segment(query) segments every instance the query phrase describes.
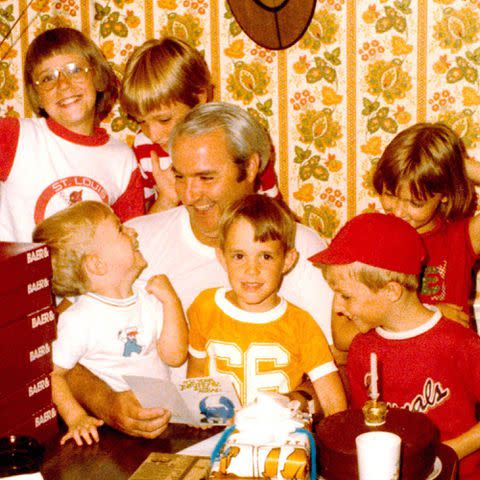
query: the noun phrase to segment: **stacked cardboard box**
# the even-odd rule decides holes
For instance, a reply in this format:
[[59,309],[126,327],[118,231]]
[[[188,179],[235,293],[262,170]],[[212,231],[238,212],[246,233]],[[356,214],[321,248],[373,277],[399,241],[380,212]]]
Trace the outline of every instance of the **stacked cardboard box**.
[[51,289],[51,279],[52,273],[49,250],[46,246],[39,244],[13,243],[0,242],[0,437],[11,434],[32,436],[41,441],[46,441],[58,431],[57,412],[52,402],[50,373],[52,369],[52,343],[56,334],[56,317]]

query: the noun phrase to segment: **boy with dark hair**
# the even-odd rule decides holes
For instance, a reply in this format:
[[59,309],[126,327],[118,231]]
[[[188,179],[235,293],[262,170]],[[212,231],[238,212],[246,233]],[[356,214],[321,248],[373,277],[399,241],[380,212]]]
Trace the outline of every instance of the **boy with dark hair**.
[[239,200],[225,210],[220,223],[220,236],[217,256],[228,274],[231,288],[217,288],[204,290],[194,301],[188,310],[190,323],[188,377],[228,375],[231,379],[244,406],[256,398],[259,391],[276,391],[282,393],[291,393],[300,385],[304,374],[309,376],[325,416],[346,409],[346,402],[341,382],[325,337],[313,318],[308,313],[283,299],[278,292],[283,277],[294,265],[298,254],[295,248],[296,223],[290,211],[282,204],[263,195],[250,195]]

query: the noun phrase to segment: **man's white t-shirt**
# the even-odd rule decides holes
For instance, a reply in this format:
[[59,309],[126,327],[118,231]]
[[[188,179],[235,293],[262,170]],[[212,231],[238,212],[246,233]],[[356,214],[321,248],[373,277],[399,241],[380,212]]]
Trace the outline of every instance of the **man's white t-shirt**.
[[[205,245],[198,241],[191,228],[188,212],[184,205],[160,213],[137,217],[129,221],[127,225],[137,230],[140,249],[148,263],[148,267],[142,272],[141,279],[146,280],[157,273],[167,275],[186,310],[201,291],[215,287],[229,287],[228,276],[218,260],[214,248]],[[288,301],[310,313],[321,328],[329,344],[333,344],[331,328],[331,314],[333,295],[320,270],[307,259],[327,246],[315,231],[303,225],[297,224],[296,247],[299,253],[299,258],[294,268],[285,276],[279,293]]]

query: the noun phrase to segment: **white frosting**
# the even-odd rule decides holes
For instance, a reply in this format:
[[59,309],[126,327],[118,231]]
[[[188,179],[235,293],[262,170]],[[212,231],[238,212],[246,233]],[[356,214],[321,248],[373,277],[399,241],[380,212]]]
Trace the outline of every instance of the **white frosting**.
[[302,414],[298,411],[299,401],[290,401],[286,396],[275,393],[263,392],[259,392],[257,398],[244,408],[236,413],[235,418],[235,424],[238,431],[235,435],[236,442],[254,445],[262,445],[272,442],[285,443],[290,434],[294,432],[297,428],[303,428],[304,424]]

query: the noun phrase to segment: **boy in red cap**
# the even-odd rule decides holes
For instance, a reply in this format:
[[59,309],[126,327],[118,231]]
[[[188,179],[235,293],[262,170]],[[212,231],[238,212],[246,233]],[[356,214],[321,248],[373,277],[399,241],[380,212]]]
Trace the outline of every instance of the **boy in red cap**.
[[310,260],[321,267],[327,281],[334,292],[334,310],[336,314],[344,315],[354,323],[361,333],[354,338],[348,354],[347,372],[350,383],[353,408],[362,407],[368,397],[367,379],[370,369],[370,353],[375,352],[378,358],[381,399],[393,406],[426,413],[440,430],[442,441],[454,449],[461,460],[459,480],[480,479],[480,426],[475,417],[475,405],[480,399],[480,338],[473,331],[443,317],[436,307],[422,304],[417,295],[418,278],[426,252],[421,238],[414,228],[395,216],[369,212],[353,218],[340,230],[328,248],[314,255]]

